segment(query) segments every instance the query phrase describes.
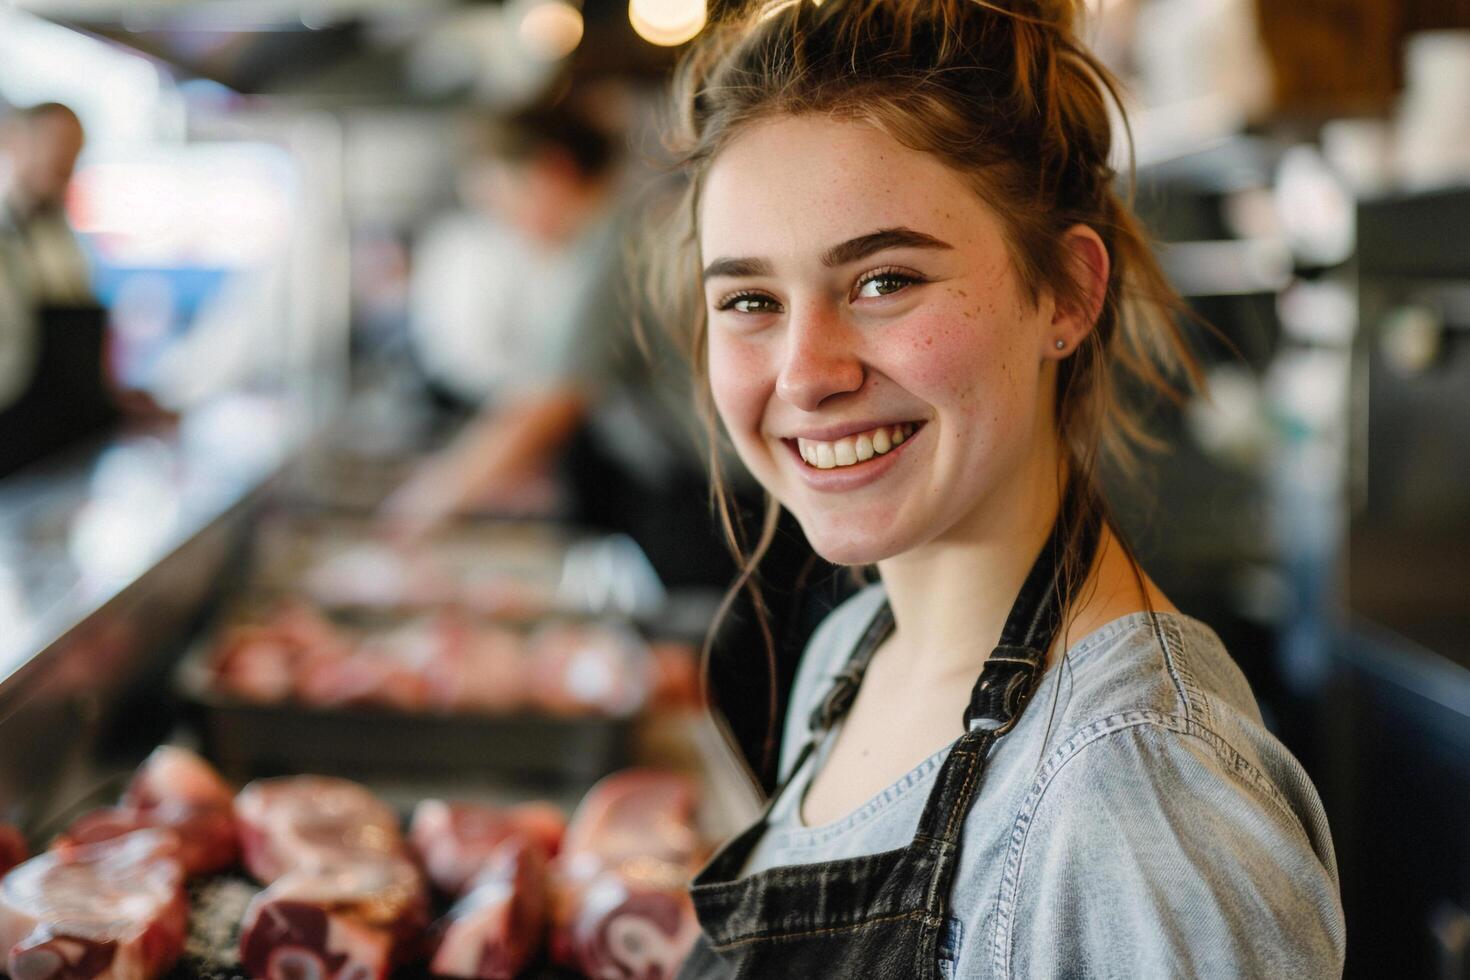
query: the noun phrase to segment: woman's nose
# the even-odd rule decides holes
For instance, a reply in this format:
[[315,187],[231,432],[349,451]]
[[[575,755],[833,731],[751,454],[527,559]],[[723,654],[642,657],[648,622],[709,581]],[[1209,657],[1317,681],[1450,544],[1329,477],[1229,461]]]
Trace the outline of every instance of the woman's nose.
[[851,325],[845,323],[837,312],[815,301],[792,311],[787,324],[784,358],[775,386],[778,397],[803,410],[812,411],[831,395],[855,391],[863,385],[865,373]]

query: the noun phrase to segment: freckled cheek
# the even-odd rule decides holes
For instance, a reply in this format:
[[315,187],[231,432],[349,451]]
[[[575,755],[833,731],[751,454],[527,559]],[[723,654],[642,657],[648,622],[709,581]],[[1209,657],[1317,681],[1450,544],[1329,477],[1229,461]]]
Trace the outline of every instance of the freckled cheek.
[[910,325],[891,345],[888,363],[893,365],[892,374],[903,379],[904,386],[929,400],[953,405],[970,401],[1005,377],[1005,366],[1016,354],[993,331],[982,328],[975,320],[950,316]]
[[712,333],[709,344],[708,367],[711,388],[717,410],[727,429],[738,443],[759,430],[767,402],[774,387],[774,377],[759,346],[739,339]]

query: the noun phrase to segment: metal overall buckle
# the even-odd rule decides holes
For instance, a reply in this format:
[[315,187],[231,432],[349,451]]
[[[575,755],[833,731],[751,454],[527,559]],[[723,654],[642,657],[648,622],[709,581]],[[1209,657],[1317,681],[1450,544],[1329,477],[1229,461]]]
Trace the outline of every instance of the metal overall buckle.
[[1041,669],[1042,653],[1029,647],[1002,645],[997,646],[985,663],[964,716],[964,724],[967,731],[985,731],[996,737],[1008,732],[1017,722],[1024,707],[1034,691]]

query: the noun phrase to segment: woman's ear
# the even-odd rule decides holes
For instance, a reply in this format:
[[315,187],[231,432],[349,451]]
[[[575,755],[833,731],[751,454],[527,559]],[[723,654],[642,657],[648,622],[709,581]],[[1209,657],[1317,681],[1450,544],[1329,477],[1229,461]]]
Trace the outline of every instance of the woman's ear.
[[1046,352],[1049,356],[1060,359],[1070,356],[1079,346],[1093,327],[1102,308],[1110,273],[1110,257],[1098,233],[1090,226],[1079,223],[1066,230],[1064,239],[1077,283],[1081,288],[1078,302],[1058,302],[1054,309],[1050,333],[1045,339]]

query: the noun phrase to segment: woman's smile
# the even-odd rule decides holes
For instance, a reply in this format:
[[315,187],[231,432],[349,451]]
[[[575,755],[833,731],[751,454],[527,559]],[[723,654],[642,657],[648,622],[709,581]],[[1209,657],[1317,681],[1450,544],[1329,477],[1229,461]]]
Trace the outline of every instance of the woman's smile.
[[925,422],[920,421],[868,426],[840,437],[825,439],[798,437],[781,439],[806,485],[818,491],[837,492],[854,490],[868,485],[890,472],[923,429]]

